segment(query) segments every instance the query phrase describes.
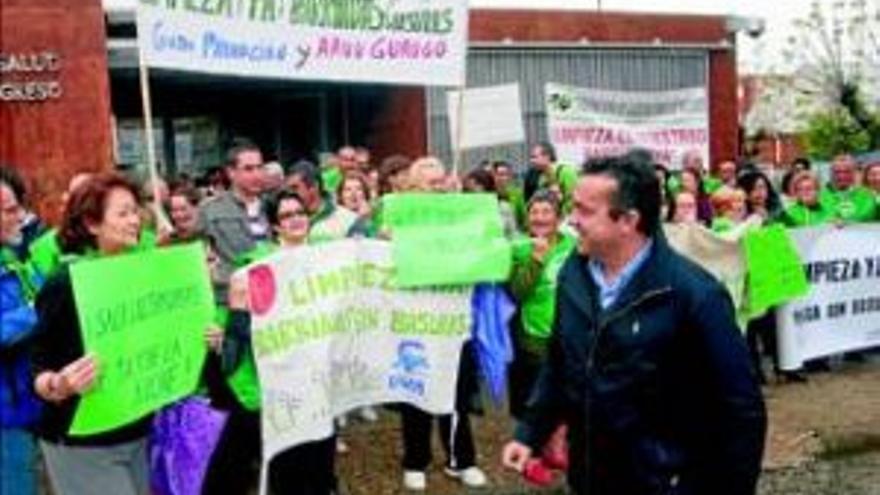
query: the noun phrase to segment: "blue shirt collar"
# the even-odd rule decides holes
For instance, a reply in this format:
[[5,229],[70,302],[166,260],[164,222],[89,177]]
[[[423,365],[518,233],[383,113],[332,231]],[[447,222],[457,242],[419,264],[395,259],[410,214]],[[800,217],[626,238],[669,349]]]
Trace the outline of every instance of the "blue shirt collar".
[[623,268],[617,278],[611,283],[606,282],[604,276],[602,263],[594,258],[591,258],[588,264],[588,269],[593,280],[599,289],[600,303],[603,310],[609,308],[614,304],[635,275],[641,267],[646,261],[653,245],[653,239],[649,238],[645,244],[627,264]]

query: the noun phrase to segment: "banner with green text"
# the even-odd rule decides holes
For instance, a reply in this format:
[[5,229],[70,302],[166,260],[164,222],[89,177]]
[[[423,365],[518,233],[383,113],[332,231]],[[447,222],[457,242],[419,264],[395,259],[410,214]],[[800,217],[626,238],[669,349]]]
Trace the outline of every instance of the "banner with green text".
[[380,403],[408,403],[432,413],[450,413],[453,409],[460,354],[471,325],[471,288],[415,290],[399,291],[392,287],[391,245],[385,241],[351,239],[285,250],[247,267],[233,276],[247,275],[252,319],[252,341],[262,392],[262,429],[264,462],[291,446],[328,437],[334,430],[333,418],[353,408]]
[[399,287],[472,284],[480,282],[504,281],[508,278],[511,266],[511,245],[505,237],[497,197],[490,194],[454,194],[409,193],[386,196],[383,200],[383,222],[391,230],[395,271],[394,282]]
[[148,65],[159,68],[229,75],[305,80],[324,80],[443,86],[460,86],[464,83],[468,14],[467,0],[139,0],[137,16],[140,49]]
[[204,331],[213,318],[215,309],[204,249],[200,243],[74,263],[71,267],[71,277],[85,352],[95,356],[99,369],[95,386],[81,397],[70,430],[70,435],[87,435],[99,433],[126,425],[194,391],[197,386],[205,355]]

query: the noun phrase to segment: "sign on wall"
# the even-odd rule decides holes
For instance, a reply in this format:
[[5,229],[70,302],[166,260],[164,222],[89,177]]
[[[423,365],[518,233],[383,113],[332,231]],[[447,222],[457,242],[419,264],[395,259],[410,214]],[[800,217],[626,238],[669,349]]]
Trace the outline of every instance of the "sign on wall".
[[545,88],[548,134],[560,160],[571,163],[579,164],[591,158],[620,155],[634,148],[645,148],[653,154],[655,161],[674,169],[687,165],[702,168],[707,168],[709,156],[709,129],[708,98],[705,86],[667,91],[617,91],[578,87],[549,83]]

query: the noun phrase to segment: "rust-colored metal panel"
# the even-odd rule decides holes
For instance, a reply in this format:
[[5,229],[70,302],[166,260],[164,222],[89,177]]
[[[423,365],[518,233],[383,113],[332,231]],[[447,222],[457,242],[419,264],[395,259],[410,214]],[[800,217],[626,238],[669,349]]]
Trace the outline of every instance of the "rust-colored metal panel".
[[593,42],[634,43],[652,43],[656,38],[666,43],[715,43],[727,38],[724,18],[716,16],[641,14],[607,12],[532,10],[498,10],[476,9],[471,11],[469,36],[471,41],[493,42],[508,39],[514,42],[575,42],[585,38]]
[[401,153],[413,158],[426,154],[427,146],[426,102],[424,88],[399,88],[388,92],[387,100],[380,115],[375,120],[371,139],[368,144],[373,151],[375,158],[375,163],[379,163],[384,158],[393,154]]
[[714,170],[718,163],[725,160],[734,159],[739,156],[739,139],[737,80],[736,56],[733,50],[711,52],[709,62],[709,72],[710,130],[710,166]]
[[112,168],[112,142],[110,122],[111,113],[104,18],[100,0],[0,0],[0,51],[3,57],[0,79],[0,161],[11,164],[21,171],[27,182],[33,205],[45,219],[53,222],[58,220],[61,196],[71,176],[82,171],[108,170]]

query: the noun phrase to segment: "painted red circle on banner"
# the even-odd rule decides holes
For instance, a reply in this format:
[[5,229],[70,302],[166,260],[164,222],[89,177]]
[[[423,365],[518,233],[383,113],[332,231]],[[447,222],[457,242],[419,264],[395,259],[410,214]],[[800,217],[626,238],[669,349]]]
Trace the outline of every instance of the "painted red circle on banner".
[[270,311],[274,305],[276,296],[276,286],[274,274],[271,268],[267,265],[260,265],[253,268],[248,271],[248,286],[250,302],[250,308],[253,313],[259,316],[264,315]]

